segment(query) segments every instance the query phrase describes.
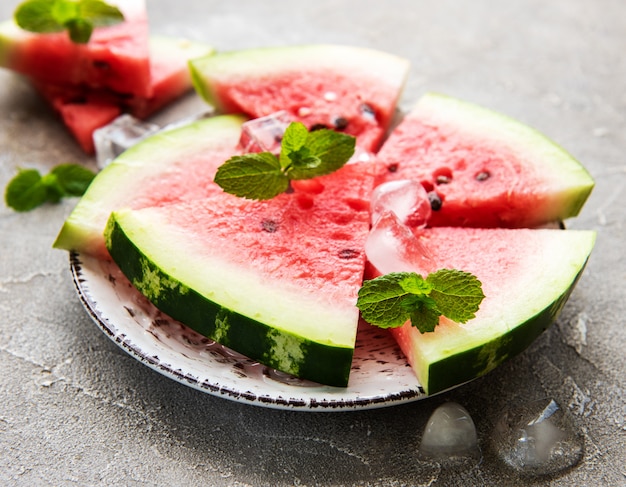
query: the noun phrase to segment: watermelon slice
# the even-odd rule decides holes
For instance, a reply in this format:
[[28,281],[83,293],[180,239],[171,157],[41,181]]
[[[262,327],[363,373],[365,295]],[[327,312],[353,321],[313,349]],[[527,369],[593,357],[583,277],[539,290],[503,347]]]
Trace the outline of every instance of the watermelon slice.
[[534,130],[514,120],[474,105],[438,94],[430,93],[421,98],[415,107],[391,134],[378,154],[379,159],[387,168],[380,181],[411,179],[419,181],[436,199],[429,225],[434,226],[508,227],[534,227],[553,221],[565,220],[578,214],[594,186],[594,181],[586,170],[565,151]]
[[106,88],[117,92],[147,97],[152,95],[152,87],[150,83],[149,32],[145,0],[119,0],[110,2],[121,10],[125,18],[124,22],[108,27],[95,28],[89,43],[83,45],[72,43],[66,32],[43,34],[32,33],[20,29],[13,20],[6,21],[0,24],[0,65],[25,75],[40,82],[64,85],[86,85],[92,88]]
[[205,199],[137,210],[123,210],[113,213],[106,232],[106,243],[111,256],[131,282],[161,310],[201,333],[261,363],[305,379],[340,387],[347,386],[355,343],[359,315],[355,302],[363,277],[365,258],[363,246],[369,230],[369,196],[373,188],[374,172],[371,165],[351,164],[328,176],[317,178],[315,187],[294,185],[294,191],[267,201],[249,201],[222,192]]
[[197,92],[218,110],[227,113],[244,113],[252,118],[258,118],[283,110],[308,127],[323,126],[343,131],[358,138],[358,145],[365,150],[376,151],[389,126],[408,73],[409,63],[405,59],[370,49],[331,45],[309,45],[303,46],[264,48],[222,53],[209,57],[193,60],[190,64]]
[[243,117],[226,115],[202,120],[180,128],[156,134],[126,151],[99,173],[65,222],[54,244],[56,248],[77,251],[107,259],[108,255],[104,244],[103,232],[111,212],[123,207],[138,208],[153,206],[161,206],[187,199],[201,198],[222,191],[212,180],[218,166],[237,152]]
[[116,93],[110,90],[98,90],[83,86],[69,86],[35,82],[35,86],[40,94],[45,98],[60,116],[83,150],[88,154],[94,154],[93,131],[111,122],[122,113],[126,112],[140,119],[147,118],[192,88],[191,76],[187,64],[188,60],[198,57],[212,54],[215,50],[206,44],[183,39],[154,36],[150,38],[150,96],[132,96]]
[[595,231],[535,229],[483,229],[442,227],[415,231],[416,235],[429,255],[411,270],[424,275],[442,268],[455,268],[474,274],[481,282],[485,297],[475,318],[464,324],[454,323],[442,317],[434,332],[422,334],[408,323],[391,331],[415,372],[427,394],[437,393],[485,374],[507,359],[522,351],[556,319],[582,272],[595,242]]

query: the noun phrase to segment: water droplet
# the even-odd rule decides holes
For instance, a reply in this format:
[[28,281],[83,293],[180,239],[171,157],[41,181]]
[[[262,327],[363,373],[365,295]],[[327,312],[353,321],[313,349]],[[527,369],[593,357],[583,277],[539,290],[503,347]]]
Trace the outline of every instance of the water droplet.
[[584,442],[582,434],[576,430],[570,417],[554,400],[544,399],[514,406],[504,411],[496,425],[492,439],[493,446],[500,457],[508,466],[521,473],[532,475],[550,475],[571,468],[579,462],[583,456]]
[[440,406],[433,412],[426,425],[419,449],[419,453],[423,457],[441,461],[449,461],[454,462],[480,459],[481,455],[478,443],[476,429],[473,421],[467,410],[458,404],[451,401]]

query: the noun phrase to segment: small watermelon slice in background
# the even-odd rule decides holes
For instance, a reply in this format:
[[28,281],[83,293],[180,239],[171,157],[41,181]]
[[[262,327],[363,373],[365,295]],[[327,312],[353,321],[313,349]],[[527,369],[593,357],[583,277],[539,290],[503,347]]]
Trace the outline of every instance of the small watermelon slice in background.
[[150,82],[149,39],[149,28],[145,0],[118,0],[109,2],[118,7],[124,15],[124,21],[118,24],[94,29],[91,39],[87,44],[76,44],[72,42],[66,32],[41,34],[28,32],[19,28],[12,19],[0,24],[0,66],[16,71],[42,83],[77,86],[82,85],[100,89],[110,89],[117,92],[147,97],[152,95],[152,87]]
[[[485,297],[475,317],[464,324],[456,323],[442,317],[434,331],[422,334],[408,322],[401,327],[390,330],[416,374],[427,395],[437,393],[485,374],[526,348],[555,321],[583,271],[594,244],[596,235],[594,231],[543,229],[493,229],[438,227],[415,231],[418,241],[426,251],[410,270],[425,276],[442,268],[457,269],[474,274],[481,282]],[[374,277],[381,273],[374,268],[368,277]]]
[[243,117],[225,115],[202,120],[180,128],[158,133],[124,152],[98,174],[65,222],[54,244],[56,248],[76,251],[108,259],[103,236],[105,226],[111,212],[126,206],[133,209],[171,204],[182,200],[202,198],[223,190],[212,181],[218,166],[237,152]]
[[422,97],[390,135],[377,155],[379,160],[387,168],[380,181],[411,179],[419,181],[431,194],[436,194],[437,204],[428,223],[432,226],[508,227],[534,227],[550,222],[565,220],[578,214],[592,190],[594,181],[584,167],[569,154],[537,131],[517,121],[478,106],[443,95],[429,93]]
[[330,175],[317,178],[314,192],[309,184],[265,201],[250,201],[220,192],[208,198],[137,210],[123,210],[113,213],[106,232],[106,243],[111,256],[131,282],[161,310],[199,332],[259,362],[302,378],[329,385],[345,387],[348,383],[359,318],[355,303],[363,278],[365,260],[364,243],[369,231],[369,196],[373,188],[375,172],[370,164],[351,164]]
[[252,118],[258,118],[283,110],[309,128],[321,126],[338,130],[357,137],[357,143],[363,150],[376,151],[391,122],[409,70],[409,63],[405,59],[376,50],[354,47],[331,45],[296,46],[252,49],[223,53],[190,61],[196,91],[219,111],[226,113],[243,113]]
[[191,75],[187,65],[188,60],[198,57],[210,55],[215,51],[212,47],[204,43],[184,39],[153,36],[150,39],[150,96],[120,94],[110,90],[94,89],[84,86],[70,86],[36,82],[34,84],[37,90],[48,102],[58,114],[70,132],[76,139],[83,150],[88,154],[94,154],[93,131],[111,122],[122,113],[129,113],[138,119],[146,119],[188,91],[192,89]]

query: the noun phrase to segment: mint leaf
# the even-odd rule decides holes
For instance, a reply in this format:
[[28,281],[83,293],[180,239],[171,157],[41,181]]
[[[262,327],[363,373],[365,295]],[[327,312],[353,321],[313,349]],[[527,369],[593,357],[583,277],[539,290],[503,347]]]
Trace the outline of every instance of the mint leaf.
[[439,322],[440,317],[442,313],[437,309],[437,305],[433,299],[426,296],[423,296],[415,301],[415,306],[411,312],[410,315],[411,324],[417,328],[421,333],[425,333],[434,331]]
[[[305,145],[307,150],[308,164],[303,164],[295,165],[290,169],[289,174],[290,179],[307,179],[331,173],[341,168],[350,158],[354,153],[356,139],[349,135],[341,133],[328,129],[321,129],[308,133]],[[315,161],[314,165],[311,161]]]
[[435,300],[441,313],[453,321],[460,323],[464,323],[475,317],[475,313],[478,309],[484,297],[481,286],[481,282],[473,275],[469,273],[452,269],[441,269],[434,273],[429,275],[426,280],[432,287],[430,297]]
[[19,169],[17,174],[9,183],[5,189],[5,202],[8,207],[20,212],[29,211],[47,202],[57,203],[65,196],[80,196],[84,193],[95,174],[91,171],[81,166],[73,164],[62,164],[52,169],[50,173],[43,176],[36,169]]
[[215,176],[214,181],[227,192],[243,198],[263,200],[272,198],[288,189],[289,185],[289,179],[282,170],[278,158],[269,152],[255,153],[232,157],[219,167]]
[[279,157],[280,164],[283,169],[286,170],[293,164],[292,155],[297,154],[306,144],[309,133],[303,123],[295,122],[289,125],[285,131],[281,143],[281,151]]
[[56,18],[53,12],[56,2],[49,0],[29,0],[19,5],[14,13],[14,18],[17,25],[23,29],[32,32],[43,33],[58,32],[63,30],[63,25]]
[[100,0],[27,0],[18,6],[14,14],[15,23],[24,30],[37,33],[49,33],[67,30],[72,41],[76,43],[87,43],[95,27],[114,25],[123,21],[124,17],[119,9]]
[[407,306],[406,300],[411,298],[411,293],[405,290],[401,282],[407,278],[407,273],[391,273],[365,282],[358,293],[357,306],[360,309],[363,319],[382,328],[388,328],[401,326],[409,319],[411,312],[411,306]]
[[418,328],[421,333],[433,332],[438,323],[441,315],[459,323],[464,323],[474,317],[484,296],[480,281],[470,273],[456,270],[443,269],[431,274],[425,279],[413,272],[399,272],[387,274],[364,282],[358,294],[357,305],[363,319],[373,325],[383,328],[388,328],[402,326],[409,318],[412,325]]
[[96,27],[101,27],[114,25],[123,22],[124,17],[120,10],[116,7],[108,4],[100,0],[79,0],[78,5],[79,17],[92,23]]
[[300,122],[293,122],[286,129],[281,142],[281,150],[278,158],[269,152],[245,154],[233,157],[219,167],[214,180],[225,192],[249,199],[269,199],[288,190],[290,180],[307,179],[331,173],[342,167],[354,153],[355,145],[354,137],[327,129],[311,132]]
[[88,169],[82,166],[74,164],[61,164],[52,169],[51,174],[55,175],[59,184],[63,191],[64,195],[71,196],[82,196],[95,176],[95,173]]
[[47,190],[45,185],[41,183],[41,175],[36,169],[20,169],[17,175],[10,181],[5,190],[5,203],[16,211],[23,212],[29,211],[42,204],[47,201]]
[[72,42],[79,44],[87,44],[92,34],[94,28],[93,24],[86,20],[82,18],[75,18],[66,22],[64,25],[67,28],[69,36]]

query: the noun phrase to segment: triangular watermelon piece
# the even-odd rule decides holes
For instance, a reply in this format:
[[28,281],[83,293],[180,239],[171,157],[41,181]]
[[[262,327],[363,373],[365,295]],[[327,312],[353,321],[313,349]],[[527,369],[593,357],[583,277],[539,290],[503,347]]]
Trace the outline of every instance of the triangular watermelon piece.
[[214,56],[195,60],[190,63],[196,89],[201,96],[218,110],[227,113],[244,113],[253,119],[284,110],[310,128],[322,126],[338,130],[357,137],[357,144],[364,150],[376,152],[391,122],[408,73],[409,63],[405,59],[372,49],[332,45],[308,45],[302,46],[263,48],[221,53]]
[[93,131],[111,122],[121,113],[128,113],[140,119],[147,118],[192,88],[191,76],[187,64],[190,59],[209,55],[214,52],[213,48],[203,43],[183,39],[154,36],[150,38],[150,96],[119,94],[110,90],[90,88],[86,86],[69,86],[35,82],[36,89],[52,106],[87,154],[94,154]]
[[422,97],[391,134],[377,156],[387,169],[379,181],[411,179],[421,182],[433,198],[433,214],[428,223],[432,226],[512,227],[532,227],[577,216],[593,187],[594,181],[582,165],[561,148],[536,131],[521,123],[481,107],[446,96],[430,93]]
[[359,314],[355,304],[363,276],[365,260],[364,243],[369,231],[369,198],[374,182],[373,166],[369,164],[351,164],[330,175],[316,178],[315,185],[294,183],[294,191],[266,201],[249,201],[224,193],[202,199],[158,207],[114,212],[107,227],[106,240],[110,255],[133,284],[161,310],[201,333],[261,363],[299,377],[329,385],[345,387],[348,382],[356,336]]
[[[585,266],[595,242],[595,232],[579,230],[535,229],[485,229],[441,227],[414,231],[424,251],[412,257],[412,266],[392,271],[414,271],[424,276],[443,268],[462,270],[474,274],[481,282],[485,297],[475,317],[464,324],[455,323],[442,317],[434,331],[423,334],[408,322],[401,327],[390,329],[408,360],[427,394],[437,393],[483,375],[525,349],[556,320]],[[371,277],[391,270],[374,268]]]
[[116,0],[109,2],[121,10],[125,18],[123,22],[112,26],[95,28],[88,44],[74,44],[65,32],[40,34],[25,31],[19,28],[12,19],[0,24],[0,65],[25,75],[41,83],[50,83],[60,85],[86,85],[92,88],[106,88],[121,93],[142,96],[151,96],[149,49],[149,28],[145,0]]
[[165,205],[188,199],[196,199],[223,192],[212,180],[218,167],[237,152],[243,118],[236,116],[220,116],[202,120],[180,128],[158,133],[124,152],[98,174],[65,222],[54,244],[56,248],[78,251],[103,258],[109,258],[104,245],[103,233],[107,220],[112,211],[125,207],[136,208]]

